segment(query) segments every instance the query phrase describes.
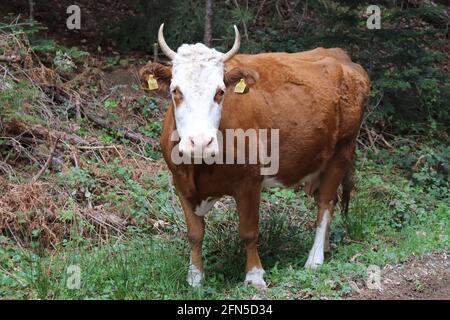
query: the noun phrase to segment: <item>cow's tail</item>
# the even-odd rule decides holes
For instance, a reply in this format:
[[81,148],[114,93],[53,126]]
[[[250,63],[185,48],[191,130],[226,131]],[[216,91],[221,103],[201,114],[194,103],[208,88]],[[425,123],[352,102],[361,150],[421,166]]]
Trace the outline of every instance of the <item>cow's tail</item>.
[[350,167],[347,171],[343,179],[342,184],[342,190],[341,203],[342,213],[344,214],[344,218],[347,219],[348,209],[349,209],[349,205],[351,194],[355,186],[355,169],[354,160]]

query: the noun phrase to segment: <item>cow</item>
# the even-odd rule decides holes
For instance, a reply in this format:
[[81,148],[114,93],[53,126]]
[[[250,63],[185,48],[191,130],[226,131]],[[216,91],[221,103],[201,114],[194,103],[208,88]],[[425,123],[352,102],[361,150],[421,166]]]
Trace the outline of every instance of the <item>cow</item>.
[[[204,216],[222,196],[230,196],[235,199],[239,220],[239,234],[247,253],[245,282],[259,288],[266,288],[265,274],[258,252],[260,192],[264,187],[279,186],[291,187],[304,183],[306,192],[314,196],[317,206],[315,239],[304,267],[314,269],[324,262],[324,251],[329,250],[329,228],[338,197],[338,188],[342,186],[343,211],[347,211],[353,183],[352,175],[355,158],[356,141],[370,88],[369,76],[360,65],[354,63],[342,49],[336,48],[327,49],[321,48],[299,53],[283,53],[239,54],[240,36],[238,29],[234,25],[235,39],[232,49],[225,54],[201,44],[182,44],[175,53],[165,42],[162,23],[159,29],[158,40],[161,50],[170,59],[171,64],[150,63],[139,69],[139,77],[143,84],[171,101],[165,116],[160,142],[164,159],[172,175],[174,185],[184,213],[191,250],[187,281],[193,287],[200,285],[204,278],[202,247],[205,231]],[[262,141],[261,129],[278,133],[265,138],[266,154],[271,150],[271,158],[279,160],[275,170],[263,172],[269,166],[262,156],[252,163],[248,161],[207,161],[220,155],[228,160],[236,160],[237,136],[226,135],[229,130],[244,132],[246,141],[250,141],[250,130],[256,131],[256,144]],[[249,160],[250,142],[244,148],[244,160]]]

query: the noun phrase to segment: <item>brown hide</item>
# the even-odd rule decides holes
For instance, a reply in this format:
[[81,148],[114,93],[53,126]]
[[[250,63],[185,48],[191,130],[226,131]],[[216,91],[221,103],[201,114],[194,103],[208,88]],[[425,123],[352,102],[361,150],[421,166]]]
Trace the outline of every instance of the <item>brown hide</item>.
[[[224,130],[229,128],[236,129],[280,129],[280,169],[275,179],[288,186],[294,185],[306,176],[322,169],[332,157],[338,155],[343,166],[351,166],[355,142],[359,129],[363,113],[363,108],[368,96],[370,83],[366,72],[358,65],[353,63],[342,49],[317,49],[295,54],[282,53],[267,53],[255,55],[237,55],[226,63],[226,71],[238,68],[251,70],[259,76],[246,94],[235,93],[231,87],[226,92],[222,114],[220,129],[225,135]],[[260,188],[262,179],[258,165],[174,165],[170,158],[173,144],[170,140],[170,136],[175,127],[173,108],[171,105],[167,112],[160,141],[165,159],[173,175],[178,192],[191,202],[194,208],[203,199],[225,195],[236,196],[235,192],[246,185]]]

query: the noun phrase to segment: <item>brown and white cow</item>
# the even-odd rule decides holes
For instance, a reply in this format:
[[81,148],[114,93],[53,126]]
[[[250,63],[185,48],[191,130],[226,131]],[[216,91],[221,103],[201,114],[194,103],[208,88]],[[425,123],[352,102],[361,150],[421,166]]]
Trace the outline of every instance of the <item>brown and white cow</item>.
[[[170,49],[163,37],[163,24],[158,33],[159,46],[172,63],[172,67],[154,63],[148,64],[139,71],[141,80],[145,85],[150,78],[156,80],[158,94],[170,96],[172,101],[165,117],[162,135],[160,140],[164,157],[173,176],[174,183],[185,215],[188,231],[188,238],[192,249],[187,281],[194,286],[199,285],[203,279],[202,243],[205,230],[204,215],[221,196],[228,195],[234,197],[239,215],[239,234],[246,247],[247,258],[245,282],[260,287],[266,286],[263,276],[264,272],[257,250],[260,194],[262,187],[275,185],[292,186],[305,181],[307,193],[314,194],[318,208],[315,240],[305,266],[312,269],[324,262],[324,250],[328,249],[329,227],[337,198],[338,186],[343,185],[344,210],[348,208],[348,200],[352,185],[351,176],[356,141],[370,85],[367,74],[362,67],[352,62],[342,49],[319,49],[298,53],[267,53],[252,55],[237,54],[240,46],[239,32],[235,26],[236,37],[233,48],[226,55],[202,44],[182,45],[176,52]],[[266,141],[266,147],[271,149],[271,157],[278,157],[277,171],[269,175],[261,173],[267,163],[258,158],[256,163],[243,162],[226,163],[206,161],[212,157],[224,157],[231,152],[236,161],[235,138],[228,138],[228,142],[225,132],[230,129],[255,130],[279,130],[277,141],[270,134]],[[244,91],[236,92],[235,87],[243,79],[246,87]],[[244,155],[249,158],[250,138]],[[177,161],[176,156],[197,161]],[[257,131],[257,145],[261,139]],[[276,144],[278,149],[270,148]]]

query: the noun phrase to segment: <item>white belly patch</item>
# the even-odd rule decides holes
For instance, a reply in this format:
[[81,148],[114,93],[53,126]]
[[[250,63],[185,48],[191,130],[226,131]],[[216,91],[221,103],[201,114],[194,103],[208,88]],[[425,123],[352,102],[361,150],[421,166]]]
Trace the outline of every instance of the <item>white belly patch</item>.
[[266,177],[263,179],[262,186],[264,188],[281,187],[284,185],[278,180],[274,177]]
[[218,198],[215,198],[211,197],[204,200],[195,208],[195,214],[199,216],[204,216],[209,212],[216,202],[217,202]]

